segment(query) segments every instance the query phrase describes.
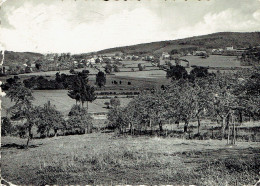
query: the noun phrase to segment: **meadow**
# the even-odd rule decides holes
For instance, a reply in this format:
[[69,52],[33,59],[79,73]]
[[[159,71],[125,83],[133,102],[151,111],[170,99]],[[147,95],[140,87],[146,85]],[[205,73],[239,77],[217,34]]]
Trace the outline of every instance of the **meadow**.
[[150,137],[138,137],[124,136],[118,137],[111,133],[104,133],[100,132],[96,133],[82,135],[64,136],[42,139],[33,139],[28,149],[23,149],[21,145],[27,140],[13,137],[2,137],[1,160],[1,174],[4,179],[14,184],[52,185],[55,184],[61,185],[68,184],[101,184],[105,185],[128,184],[169,184],[220,185],[254,185],[258,180],[258,176],[260,164],[259,152],[260,153],[259,142],[237,142],[237,146],[226,146],[226,141],[216,140],[187,140],[170,138]]
[[[74,105],[75,104],[75,100],[71,99],[67,94],[68,90],[34,90],[33,95],[35,99],[34,98],[33,104],[38,106],[42,105],[41,106],[49,101],[51,102],[51,104],[55,105],[57,110],[61,112],[62,112],[63,115],[68,115],[69,112],[73,104]],[[90,103],[88,105],[89,109],[89,113],[108,112],[108,109],[106,109],[106,105],[103,103],[111,101],[109,100],[111,99],[97,99]],[[13,104],[9,98],[5,97],[2,100],[2,116],[6,116],[6,110]],[[125,98],[119,98],[122,106],[126,106],[131,99]]]

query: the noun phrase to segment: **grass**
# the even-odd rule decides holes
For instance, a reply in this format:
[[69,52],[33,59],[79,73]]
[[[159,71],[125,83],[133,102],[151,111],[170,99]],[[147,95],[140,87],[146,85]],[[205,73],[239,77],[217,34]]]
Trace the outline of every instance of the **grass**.
[[[50,103],[56,105],[57,110],[61,111],[64,115],[68,114],[73,104],[75,104],[75,100],[71,99],[67,94],[67,90],[35,90],[33,94],[35,98],[34,102],[32,102],[36,105],[41,105],[45,104],[49,100],[52,102]],[[103,112],[108,112],[108,109],[105,108],[105,102],[109,102],[111,100],[109,99],[97,99],[91,103],[89,103],[89,111],[90,113]],[[6,116],[6,109],[10,107],[13,104],[8,97],[3,97],[2,102],[2,116]],[[122,106],[126,106],[131,99],[125,98],[119,98]]]
[[[32,184],[36,185],[51,184],[102,184],[106,185],[111,184],[186,184],[209,185],[223,185],[227,183],[234,185],[235,183],[242,184],[254,184],[257,180],[259,169],[259,143],[240,142],[235,146],[231,148],[226,146],[224,141],[210,140],[203,141],[193,140],[194,141],[166,138],[166,139],[155,137],[116,137],[112,134],[96,133],[86,135],[59,137],[35,140],[31,141],[34,146],[28,149],[4,148],[1,149],[2,157],[2,175],[4,179],[15,184]],[[21,144],[25,143],[25,140],[12,137],[2,137],[2,145],[12,143]]]

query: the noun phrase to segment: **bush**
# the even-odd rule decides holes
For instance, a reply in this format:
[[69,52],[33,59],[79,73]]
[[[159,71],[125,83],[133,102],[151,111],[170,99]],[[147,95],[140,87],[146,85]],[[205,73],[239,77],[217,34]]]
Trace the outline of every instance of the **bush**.
[[1,130],[1,134],[2,136],[6,136],[7,134],[11,134],[13,129],[10,119],[6,117],[3,117],[2,120]]

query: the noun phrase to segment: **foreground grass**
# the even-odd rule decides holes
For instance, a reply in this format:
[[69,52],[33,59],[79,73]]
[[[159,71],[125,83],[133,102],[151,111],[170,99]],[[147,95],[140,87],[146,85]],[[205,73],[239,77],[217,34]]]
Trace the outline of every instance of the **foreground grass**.
[[[2,177],[15,184],[32,184],[36,185],[53,184],[126,184],[186,184],[209,185],[223,185],[228,184],[232,185],[255,184],[258,178],[260,163],[259,153],[260,153],[259,143],[240,142],[234,147],[229,147],[225,146],[225,141],[210,140],[204,141],[192,141],[176,139],[164,139],[156,137],[151,138],[147,137],[139,137],[135,138],[129,137],[115,137],[111,134],[94,133],[89,135],[71,136],[53,138],[38,140],[33,140],[32,148],[27,149],[7,148],[2,148]],[[18,138],[4,137],[1,144],[20,144],[25,143]]]

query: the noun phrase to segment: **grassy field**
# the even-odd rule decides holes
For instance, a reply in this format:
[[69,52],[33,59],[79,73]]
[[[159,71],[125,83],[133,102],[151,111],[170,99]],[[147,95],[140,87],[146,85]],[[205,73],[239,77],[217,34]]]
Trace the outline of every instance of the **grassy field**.
[[236,56],[228,56],[214,55],[210,55],[209,57],[205,59],[200,57],[201,56],[185,56],[181,58],[186,59],[190,62],[190,65],[204,66],[215,67],[241,67],[240,62],[237,58]]
[[152,70],[148,71],[143,71],[127,72],[119,72],[114,74],[117,76],[123,76],[139,78],[159,78],[157,77],[161,78],[166,77],[166,72],[162,70]]
[[[35,98],[34,102],[33,100],[34,105],[38,105],[41,106],[49,101],[56,106],[57,110],[61,111],[64,115],[68,114],[73,104],[75,104],[75,100],[71,99],[67,94],[67,90],[35,90],[33,94]],[[90,103],[89,104],[89,113],[106,112],[109,110],[105,108],[105,102],[109,102],[111,100],[109,99],[97,99]],[[3,97],[2,100],[2,116],[6,116],[6,110],[13,104],[8,97]],[[131,99],[125,98],[119,98],[122,106],[126,106]]]
[[175,184],[216,185],[254,184],[258,181],[260,166],[259,147],[260,143],[252,142],[238,142],[236,146],[226,146],[226,141],[214,140],[185,140],[169,138],[149,137],[117,137],[110,133],[92,133],[92,134],[68,136],[63,136],[51,138],[32,140],[31,145],[28,149],[19,149],[20,145],[25,144],[25,140],[13,137],[2,137],[1,146],[1,174],[4,179],[14,184],[30,184],[37,185],[56,184],[60,185],[69,184],[102,184],[106,185],[125,184]]

